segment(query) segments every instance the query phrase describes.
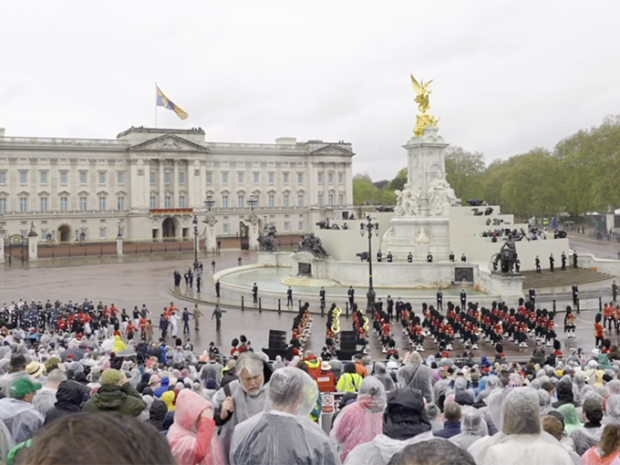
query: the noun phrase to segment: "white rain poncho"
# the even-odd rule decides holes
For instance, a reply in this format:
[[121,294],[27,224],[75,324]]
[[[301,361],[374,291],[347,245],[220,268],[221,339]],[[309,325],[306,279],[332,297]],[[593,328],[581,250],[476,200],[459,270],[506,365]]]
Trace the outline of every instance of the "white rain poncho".
[[547,415],[552,408],[551,403],[551,397],[549,392],[541,389],[541,390],[536,391],[538,396],[540,412],[541,416]]
[[600,424],[604,416],[601,401],[594,398],[587,399],[587,396],[591,394],[598,396],[599,395],[593,392],[587,394],[584,399],[583,410],[583,417],[586,422],[582,428],[575,429],[570,435],[574,442],[575,446],[575,450],[577,454],[582,455],[591,447],[596,445],[600,441],[604,426]]
[[[492,416],[497,415],[497,408],[501,409],[501,432],[489,438],[483,438],[473,444],[468,450],[472,455],[478,465],[523,465],[574,465],[568,453],[555,438],[546,433],[541,433],[540,417],[538,397],[536,391],[528,387],[510,389],[502,403],[492,402]],[[492,401],[502,400],[500,395],[494,395]]]
[[491,375],[486,378],[486,384],[485,389],[478,394],[478,402],[484,401],[491,393],[499,388],[501,383],[499,377],[495,376],[496,375]]
[[39,429],[43,424],[44,418],[34,407],[31,403],[12,398],[4,398],[0,400],[0,418],[7,427],[15,444],[18,444],[32,437]]
[[439,406],[434,403],[431,403],[426,405],[425,409],[426,413],[431,425],[431,430],[434,434],[434,432],[443,429],[443,423],[441,419],[442,414]]
[[573,377],[572,384],[573,382],[573,398],[575,402],[579,405],[581,405],[583,400],[582,397],[582,390],[585,385],[585,378],[581,372],[576,372]]
[[386,371],[386,365],[380,362],[376,362],[374,368],[375,374],[372,376],[380,380],[384,387],[386,392],[394,389],[395,387],[394,383],[390,375]]
[[47,412],[53,408],[57,400],[56,398],[57,390],[58,389],[48,388],[44,386],[39,390],[35,394],[34,398],[32,402],[36,409],[44,416],[45,416]]
[[620,394],[620,380],[616,379],[613,379],[607,383],[606,387],[609,393],[609,394],[613,395],[616,394]]
[[607,398],[606,403],[606,411],[607,415],[603,418],[602,423],[603,425],[610,424],[616,424],[620,425],[620,395],[614,394]]
[[10,433],[3,421],[0,421],[0,461],[3,463],[7,463],[7,457],[12,448],[16,445],[14,442]]
[[427,403],[433,402],[433,390],[432,388],[433,372],[430,368],[423,364],[420,355],[415,351],[412,355],[408,364],[400,368],[397,374],[397,378],[398,382],[401,387],[407,387],[420,390]]
[[4,374],[5,375],[0,376],[0,390],[5,396],[9,397],[9,389],[13,382],[23,377],[29,377],[33,381],[25,371],[16,371],[16,372]]
[[[258,395],[252,396],[244,391],[239,380],[234,380],[229,384],[230,390],[234,403],[234,411],[231,418],[222,426],[219,435],[223,450],[225,455],[230,453],[230,446],[234,429],[240,423],[260,413],[264,410],[267,397],[268,384],[264,384]],[[221,407],[226,398],[225,390],[222,387],[215,395],[212,400],[216,410]]]
[[285,367],[274,372],[269,383],[267,410],[237,425],[233,435],[230,457],[230,465],[310,464],[315,465],[337,465],[341,463],[335,449],[328,436],[314,423],[309,418],[309,414],[314,408],[319,394],[317,384],[308,374],[294,367]]
[[449,440],[463,449],[466,450],[475,442],[481,438],[487,435],[487,426],[482,414],[479,410],[473,409],[469,409],[463,416],[461,422],[461,433],[449,439]]
[[351,450],[358,445],[371,441],[378,435],[383,433],[383,415],[386,405],[386,392],[381,381],[373,377],[367,377],[362,383],[356,401],[343,409],[338,416],[331,431],[330,436],[337,446],[340,457],[343,463]]
[[387,394],[388,403],[384,415],[383,434],[376,436],[373,441],[357,446],[347,457],[345,465],[387,465],[393,456],[409,445],[433,439],[431,427],[424,408],[424,400],[419,390],[404,388],[399,388]]

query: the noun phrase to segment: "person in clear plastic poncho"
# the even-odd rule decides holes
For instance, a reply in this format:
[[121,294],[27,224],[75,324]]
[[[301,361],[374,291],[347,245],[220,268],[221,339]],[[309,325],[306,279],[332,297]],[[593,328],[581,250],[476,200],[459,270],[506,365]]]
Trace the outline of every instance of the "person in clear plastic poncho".
[[478,465],[519,465],[523,464],[532,465],[574,465],[568,453],[555,438],[541,430],[539,402],[536,390],[526,387],[509,389],[505,394],[500,392],[491,396],[488,403],[491,415],[501,431],[493,436],[476,441],[468,450],[472,455]]
[[603,425],[610,424],[616,424],[620,425],[620,395],[614,394],[607,398],[606,403],[606,409],[607,415],[603,418],[602,423]]
[[583,424],[580,420],[578,414],[574,405],[570,404],[566,404],[561,406],[557,410],[564,416],[564,431],[566,435],[570,435],[575,430],[583,427]]
[[392,456],[411,444],[415,444],[433,439],[430,422],[427,417],[424,406],[424,399],[422,393],[418,390],[405,387],[390,391],[387,395],[387,406],[383,416],[383,434],[377,436],[370,442],[359,445],[352,450],[347,457],[345,465],[387,465],[390,461]]
[[[216,425],[221,426],[219,436],[226,461],[230,453],[230,446],[233,432],[238,424],[264,411],[267,395],[268,383],[265,383],[264,363],[261,358],[252,353],[244,353],[239,359],[236,366],[238,379],[230,383],[228,388],[221,388],[212,399],[215,410]],[[227,395],[226,389],[230,389],[230,396]]]
[[308,416],[313,409],[319,394],[317,384],[308,374],[294,367],[285,367],[275,371],[270,380],[265,411],[237,425],[233,435],[230,457],[230,465],[283,465],[296,464],[319,465],[340,465],[341,463],[335,448],[327,435],[314,423],[309,420]]
[[464,414],[461,421],[461,433],[449,439],[449,440],[463,449],[466,450],[475,442],[488,434],[486,423],[481,412],[475,409],[469,409]]
[[350,451],[356,446],[373,440],[375,436],[383,433],[383,412],[386,406],[386,394],[384,386],[381,381],[373,377],[368,377],[362,382],[356,402],[347,406],[341,411],[334,424],[330,436],[338,446],[341,460],[344,462]]
[[213,419],[212,404],[194,392],[184,388],[179,392],[176,404],[174,422],[167,435],[168,440],[172,454],[178,465],[221,465],[223,461],[219,443],[215,431],[215,423]]
[[417,351],[410,354],[404,366],[400,368],[397,374],[397,379],[400,386],[420,390],[427,403],[433,402],[433,389],[432,384],[433,376],[433,372],[428,366],[424,365],[421,357]]

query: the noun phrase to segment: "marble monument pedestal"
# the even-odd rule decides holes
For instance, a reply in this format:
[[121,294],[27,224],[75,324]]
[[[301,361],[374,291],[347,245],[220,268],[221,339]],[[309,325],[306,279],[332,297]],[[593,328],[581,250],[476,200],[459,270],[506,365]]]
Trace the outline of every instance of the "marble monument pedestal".
[[424,217],[397,217],[390,220],[390,227],[382,237],[381,250],[384,256],[391,252],[395,260],[406,260],[409,253],[413,255],[415,262],[426,262],[429,251],[433,256],[434,260],[447,259],[450,252],[450,241],[449,218]]

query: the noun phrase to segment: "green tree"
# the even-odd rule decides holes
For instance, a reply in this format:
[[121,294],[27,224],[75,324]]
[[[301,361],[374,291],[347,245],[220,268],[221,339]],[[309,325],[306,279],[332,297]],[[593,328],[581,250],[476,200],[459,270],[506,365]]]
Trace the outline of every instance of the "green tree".
[[446,178],[458,197],[464,202],[469,199],[480,198],[483,196],[484,177],[485,169],[485,162],[483,154],[476,152],[469,152],[464,150],[460,147],[452,147],[447,150],[445,154],[445,160]]
[[[386,186],[389,190],[393,191],[398,190],[402,190],[407,182],[408,178],[407,168],[405,167],[400,170],[397,174],[395,178],[391,180],[388,186]],[[394,195],[394,199],[396,198]]]
[[501,190],[501,198],[504,209],[524,219],[534,216],[541,217],[555,217],[562,211],[565,203],[562,195],[563,189],[560,178],[554,175],[561,170],[561,165],[557,158],[553,157],[548,150],[537,148],[525,154],[512,157],[511,162],[515,164],[509,169],[509,174],[504,181]]
[[376,187],[367,173],[355,175],[353,179],[353,197],[354,205],[363,205],[382,204],[382,191]]

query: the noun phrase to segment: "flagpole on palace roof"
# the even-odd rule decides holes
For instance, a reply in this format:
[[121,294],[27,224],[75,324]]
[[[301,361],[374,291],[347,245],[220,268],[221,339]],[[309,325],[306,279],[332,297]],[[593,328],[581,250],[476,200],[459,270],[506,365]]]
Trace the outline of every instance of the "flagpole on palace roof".
[[157,84],[155,81],[156,92],[156,96],[155,113],[155,128],[159,127],[158,126],[157,115],[157,100],[158,96],[157,89]]

